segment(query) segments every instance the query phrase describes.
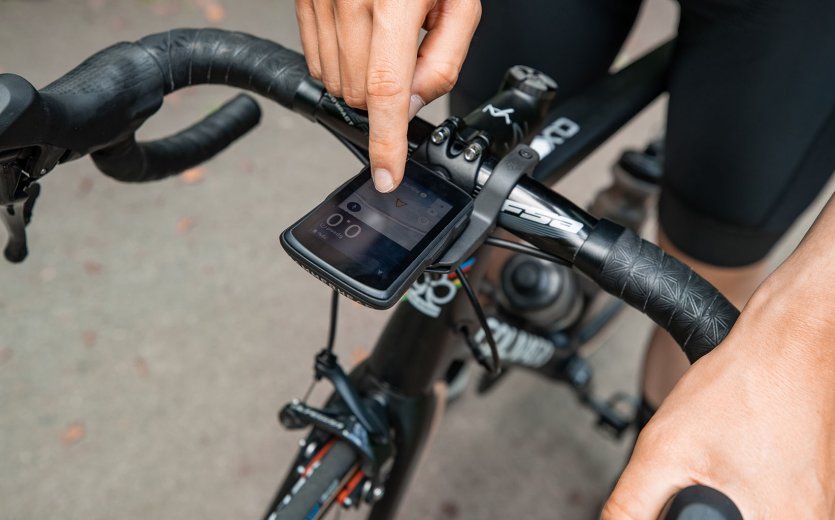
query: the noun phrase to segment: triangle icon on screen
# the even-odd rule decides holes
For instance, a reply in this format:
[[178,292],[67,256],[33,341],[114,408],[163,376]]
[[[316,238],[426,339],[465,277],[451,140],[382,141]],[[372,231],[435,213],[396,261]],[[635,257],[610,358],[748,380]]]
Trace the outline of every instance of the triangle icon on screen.
[[396,198],[395,206],[398,208],[406,206],[407,204],[406,202],[398,198]]

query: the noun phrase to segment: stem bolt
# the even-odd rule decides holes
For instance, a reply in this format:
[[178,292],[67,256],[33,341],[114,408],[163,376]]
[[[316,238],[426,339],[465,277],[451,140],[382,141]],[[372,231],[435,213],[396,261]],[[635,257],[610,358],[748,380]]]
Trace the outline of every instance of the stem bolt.
[[469,162],[472,162],[479,158],[483,150],[483,148],[481,144],[477,142],[473,142],[463,151],[464,159]]
[[431,135],[431,139],[432,143],[437,144],[435,145],[441,144],[446,141],[450,134],[450,132],[448,128],[444,126],[440,126],[433,131]]

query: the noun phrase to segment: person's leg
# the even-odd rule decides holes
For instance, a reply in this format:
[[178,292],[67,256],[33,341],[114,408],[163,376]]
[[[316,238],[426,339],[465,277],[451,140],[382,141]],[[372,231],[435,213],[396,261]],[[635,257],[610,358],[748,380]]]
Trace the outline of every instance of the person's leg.
[[[763,259],[800,213],[809,205],[835,169],[835,82],[835,5],[829,0],[727,0],[680,0],[682,9],[677,50],[670,79],[670,100],[667,129],[665,174],[659,210],[662,244],[725,292],[736,305],[742,307],[765,274]],[[650,405],[658,406],[688,365],[667,334],[655,332],[645,360],[643,389]]]
[[520,64],[530,66],[551,76],[558,82],[558,99],[569,96],[606,74],[633,24],[642,0],[527,0],[520,2],[501,0],[482,0],[482,18],[471,45],[457,84],[450,97],[451,114],[463,116],[496,93],[505,72],[509,67]]

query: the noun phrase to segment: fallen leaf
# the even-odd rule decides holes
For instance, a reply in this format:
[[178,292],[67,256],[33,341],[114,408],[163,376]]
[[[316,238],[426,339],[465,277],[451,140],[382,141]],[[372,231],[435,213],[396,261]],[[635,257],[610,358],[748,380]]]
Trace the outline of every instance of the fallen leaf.
[[73,422],[66,428],[61,437],[63,444],[67,446],[75,444],[84,438],[86,431],[85,425],[81,422]]
[[357,347],[352,350],[351,355],[351,365],[354,366],[358,365],[367,358],[370,354],[368,350],[362,347]]
[[120,31],[126,28],[127,24],[126,20],[122,17],[118,16],[113,16],[110,21],[110,29],[114,31]]
[[189,185],[199,183],[204,179],[205,175],[205,169],[197,167],[198,168],[192,168],[185,171],[180,175],[180,179],[182,183]]
[[79,180],[78,188],[79,194],[84,195],[88,194],[92,190],[93,184],[93,180],[88,177],[84,177]]
[[584,504],[585,500],[583,492],[575,489],[569,492],[568,497],[568,502],[575,506],[579,506]]
[[183,91],[179,90],[166,95],[164,99],[164,104],[172,106],[177,106],[181,104],[183,96]]
[[460,515],[460,507],[456,501],[450,500],[442,500],[440,504],[441,518],[448,519],[457,519]]
[[180,7],[178,3],[167,1],[161,1],[159,0],[152,3],[151,8],[151,12],[155,15],[161,17],[176,15],[180,12]]
[[83,267],[86,273],[93,275],[101,274],[103,268],[102,264],[94,261],[86,261],[83,263]]
[[148,378],[150,375],[150,371],[147,362],[141,357],[137,357],[134,362],[134,365],[138,373],[141,378]]
[[238,477],[242,478],[251,476],[255,471],[255,467],[251,464],[247,462],[242,462],[238,467],[236,472]]
[[87,348],[91,348],[95,346],[97,338],[97,333],[92,330],[85,330],[81,332],[82,341],[83,345]]
[[52,267],[46,267],[39,272],[40,281],[45,282],[49,282],[53,280],[57,275],[57,271]]
[[12,356],[12,351],[10,348],[6,347],[0,347],[0,365],[2,365],[6,363]]
[[204,16],[208,22],[213,23],[219,23],[223,21],[226,17],[226,13],[224,7],[218,2],[213,1],[211,2],[207,2],[203,7],[203,12]]
[[193,227],[197,224],[196,220],[190,217],[183,217],[178,220],[176,228],[179,233],[184,235],[190,232]]
[[246,173],[251,173],[255,171],[255,162],[251,159],[248,158],[241,161],[241,170]]

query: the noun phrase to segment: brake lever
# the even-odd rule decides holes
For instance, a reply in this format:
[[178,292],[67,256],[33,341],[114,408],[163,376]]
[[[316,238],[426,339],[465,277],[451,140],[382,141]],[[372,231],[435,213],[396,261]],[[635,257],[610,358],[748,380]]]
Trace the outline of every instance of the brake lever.
[[35,201],[40,193],[40,185],[33,181],[15,164],[0,164],[0,218],[8,232],[8,239],[4,252],[4,256],[9,262],[16,263],[22,262],[28,254],[26,227],[30,222]]

